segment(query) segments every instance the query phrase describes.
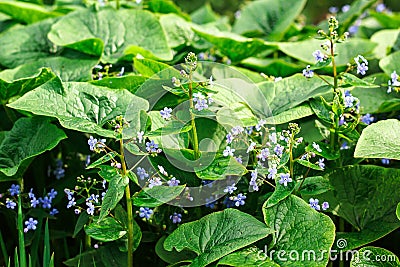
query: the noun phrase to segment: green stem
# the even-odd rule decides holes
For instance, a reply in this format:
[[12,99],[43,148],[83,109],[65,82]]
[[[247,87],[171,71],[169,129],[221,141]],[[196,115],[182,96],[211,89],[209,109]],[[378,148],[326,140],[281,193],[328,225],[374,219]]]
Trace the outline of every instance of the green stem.
[[117,10],[120,9],[120,1],[118,0],[116,0],[116,8]]
[[192,78],[192,74],[190,70],[189,79],[189,98],[190,108],[191,122],[192,130],[193,146],[195,157],[195,159],[198,159],[200,155],[199,151],[199,147],[198,140],[197,131],[195,121],[195,117],[193,113],[194,108],[193,95]]
[[291,136],[289,148],[290,158],[289,167],[290,165],[290,176],[293,180],[294,178],[294,168],[293,151],[293,134],[292,132]]
[[337,67],[336,69],[336,67],[334,51],[334,45],[333,40],[330,40],[330,49],[332,60],[333,73],[334,79],[334,88],[335,92],[338,86]]
[[[337,130],[339,126],[339,119],[335,114],[335,120],[332,129],[331,127],[330,140],[330,146],[333,152],[334,150],[335,152],[338,142],[338,137]],[[334,90],[334,97],[335,97],[337,93],[338,83],[337,68],[335,60],[334,49],[334,43],[332,39],[330,39],[330,50],[332,59],[332,63],[334,80],[334,86],[333,84]]]
[[17,224],[19,243],[19,251],[20,267],[27,267],[26,260],[25,242],[24,237],[23,219],[22,208],[22,201],[21,197],[22,189],[20,194],[18,194],[18,211]]
[[[133,211],[129,181],[125,189],[125,193],[127,209],[128,223],[128,250],[127,265],[128,267],[132,267],[133,265],[133,238],[134,234],[133,223]],[[125,160],[123,142],[122,138],[121,136],[120,143],[120,151],[122,170],[122,174],[124,178],[127,174],[127,169]]]

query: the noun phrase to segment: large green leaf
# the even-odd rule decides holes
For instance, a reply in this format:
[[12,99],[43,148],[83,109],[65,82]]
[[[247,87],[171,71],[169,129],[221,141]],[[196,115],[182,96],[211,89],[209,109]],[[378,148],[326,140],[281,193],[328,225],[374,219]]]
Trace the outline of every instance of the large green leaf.
[[0,171],[6,175],[11,176],[17,173],[18,169],[24,162],[34,157],[54,148],[59,142],[67,137],[63,131],[50,123],[48,118],[38,117],[33,117],[29,118],[21,118],[16,121],[12,129],[8,132],[0,145]]
[[196,34],[200,36],[209,42],[215,45],[222,53],[230,58],[233,62],[237,62],[249,57],[254,56],[267,49],[277,49],[276,45],[271,44],[267,43],[260,39],[252,38],[246,38],[240,35],[234,33],[228,32],[223,32],[216,29],[203,28],[198,26],[193,28]]
[[396,267],[400,266],[400,262],[398,257],[393,253],[383,248],[368,246],[362,248],[355,254],[351,260],[350,267]]
[[87,57],[73,58],[62,56],[52,57],[42,58],[37,60],[17,67],[13,69],[9,69],[5,70],[0,73],[0,77],[4,77],[8,79],[20,79],[32,76],[36,74],[40,69],[45,67],[50,69],[64,81],[87,81],[92,79],[92,70],[94,66],[98,63],[98,59],[92,58]]
[[63,14],[55,12],[50,11],[43,7],[35,4],[17,1],[2,1],[0,4],[0,12],[4,13],[8,15],[17,21],[29,24],[48,18],[57,17]]
[[[320,79],[308,79],[304,77],[300,74],[297,74],[290,77],[285,78],[278,82],[269,82],[269,81],[258,84],[259,88],[266,98],[273,115],[281,113],[290,109],[306,101],[311,98],[331,92],[332,89],[328,86]],[[327,77],[328,81],[330,79]]]
[[281,124],[289,122],[309,116],[313,115],[314,113],[312,109],[308,103],[305,103],[298,106],[289,109],[280,113],[276,114],[273,116],[266,119],[266,123],[269,124]]
[[354,157],[365,158],[379,158],[400,159],[400,121],[395,119],[388,119],[390,120],[385,120],[374,123],[365,128],[361,134],[361,136],[357,143],[356,148],[354,153]]
[[382,70],[388,75],[390,76],[390,75],[393,71],[398,70],[400,69],[400,51],[397,51],[383,58],[379,61],[379,65]]
[[164,241],[164,248],[170,252],[174,247],[179,252],[186,248],[194,252],[198,255],[190,265],[198,267],[207,265],[234,251],[251,244],[265,237],[271,233],[271,230],[262,223],[250,215],[234,209],[225,209],[224,211],[212,213],[204,217],[197,221],[187,223],[180,226]]
[[261,251],[256,247],[249,247],[251,248],[244,249],[230,254],[224,257],[218,262],[217,266],[222,266],[243,267],[279,267],[281,266],[271,260],[272,259],[266,257],[262,250]]
[[49,19],[30,25],[7,31],[0,36],[0,45],[3,49],[0,50],[0,60],[2,65],[11,68],[13,68],[26,63],[32,62],[45,57],[55,56],[57,48],[48,40],[47,35],[50,30],[51,26],[55,23],[56,19]]
[[42,68],[39,73],[32,76],[24,78],[18,79],[13,79],[7,80],[3,72],[0,72],[0,102],[3,104],[7,103],[10,98],[18,96],[21,96],[27,92],[41,85],[51,79],[55,77],[54,73],[52,73],[48,68]]
[[109,182],[108,189],[104,197],[101,207],[100,214],[98,220],[99,221],[103,220],[117,205],[124,195],[125,189],[129,182],[128,176],[123,177],[119,172],[119,171],[113,168],[108,171],[100,171],[99,174],[102,178]]
[[[48,36],[51,41],[57,45],[62,46],[66,46],[91,55],[102,56],[102,62],[114,62],[123,56],[125,52],[135,54],[139,53],[155,57],[166,60],[172,59],[172,54],[167,44],[165,35],[157,18],[149,12],[141,10],[124,9],[118,11],[108,8],[97,11],[89,9],[70,13],[59,20],[52,28]],[[130,50],[130,52],[125,51]]]
[[397,205],[400,201],[400,196],[398,188],[400,181],[400,170],[368,165],[360,166],[349,166],[337,169],[330,173],[328,177],[333,190],[327,192],[318,196],[318,198],[329,202],[331,208],[333,213],[343,218],[353,225],[359,231],[347,233],[338,233],[337,238],[345,238],[347,241],[346,249],[352,249],[373,241],[391,232],[400,226],[400,222],[396,216],[396,209]]
[[146,77],[139,75],[126,75],[128,76],[116,77],[107,77],[100,80],[91,81],[90,83],[94,84],[94,85],[106,87],[114,89],[126,89],[133,94],[135,94],[138,89],[147,79]]
[[390,54],[392,48],[395,44],[398,38],[399,38],[400,30],[396,29],[390,30],[392,29],[385,29],[374,33],[371,37],[371,41],[372,41],[378,44],[376,48],[374,50],[374,54],[376,58],[380,59]]
[[168,236],[162,236],[157,242],[157,243],[155,247],[155,251],[158,257],[159,257],[164,261],[170,264],[186,260],[190,260],[195,258],[197,254],[192,251],[185,249],[179,252],[178,252],[174,249],[170,251],[165,250],[163,246],[164,242],[167,237]]
[[201,179],[206,180],[216,180],[225,179],[226,177],[231,175],[236,176],[243,176],[247,171],[245,167],[241,164],[233,157],[229,157],[217,156],[206,168],[202,167],[194,167],[197,176]]
[[[358,55],[368,56],[378,44],[365,39],[360,39],[354,38],[347,42],[337,44],[336,49],[337,57],[335,57],[335,62],[337,66],[344,66],[355,57]],[[321,46],[324,42],[320,40],[316,39],[310,39],[305,41],[293,42],[279,43],[279,49],[286,54],[292,57],[307,63],[312,64],[316,63],[315,59],[312,54],[316,50],[321,50]]]
[[131,123],[126,136],[135,136],[139,130],[140,110],[147,110],[149,105],[147,101],[132,94],[125,90],[116,90],[95,86],[88,83],[82,83],[70,82],[62,83],[59,78],[55,78],[33,90],[9,105],[10,107],[31,112],[35,114],[56,117],[60,122],[63,127],[83,132],[94,133],[108,137],[115,137],[114,131],[102,128],[110,121],[117,116],[122,115]]
[[108,217],[102,220],[95,221],[84,227],[85,233],[92,238],[103,242],[107,242],[114,241],[120,238],[126,234],[127,232],[121,224],[115,219],[111,217]]
[[285,1],[263,0],[259,0],[250,3],[241,11],[241,15],[235,22],[233,29],[234,33],[251,35],[258,34],[262,34],[266,35],[267,40],[278,41],[282,39],[285,33],[296,18],[300,14],[306,3],[306,0],[289,0]]
[[[326,252],[330,249],[334,241],[335,233],[335,225],[329,217],[311,208],[308,203],[294,195],[291,195],[270,208],[266,208],[264,203],[263,209],[264,217],[266,224],[274,230],[274,243],[272,249],[279,251],[283,250],[287,252],[284,259],[275,254],[272,254],[274,261],[285,266],[326,266],[330,257]],[[306,251],[310,252],[309,257],[299,257],[295,260],[287,255],[291,251],[302,252]]]
[[156,207],[169,202],[177,197],[181,194],[185,187],[184,185],[180,186],[157,186],[150,188],[146,188],[142,190],[136,195],[133,198],[133,205],[141,207],[150,207],[148,208]]

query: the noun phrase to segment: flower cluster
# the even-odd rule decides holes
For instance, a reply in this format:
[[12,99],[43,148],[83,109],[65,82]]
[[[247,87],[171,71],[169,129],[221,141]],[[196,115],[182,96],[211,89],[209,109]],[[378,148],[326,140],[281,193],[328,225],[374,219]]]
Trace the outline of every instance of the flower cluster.
[[398,92],[399,90],[400,92],[400,82],[398,78],[400,77],[398,75],[395,70],[391,74],[391,78],[388,82],[388,88],[387,93],[391,93],[394,90]]
[[92,137],[94,136],[90,136],[89,140],[88,141],[89,149],[92,151],[96,151],[94,152],[99,153],[101,150],[105,145],[106,139],[98,139]]
[[317,199],[311,198],[310,197],[309,202],[310,207],[318,211],[320,211],[322,206],[322,210],[326,211],[325,210],[329,209],[329,203],[327,202],[323,202],[322,205],[320,205],[319,204],[319,200]]
[[207,109],[212,102],[213,104],[213,99],[211,98],[211,94],[209,94],[206,96],[203,94],[199,92],[193,94],[193,101],[195,104],[194,108],[199,111],[204,110],[202,109]]

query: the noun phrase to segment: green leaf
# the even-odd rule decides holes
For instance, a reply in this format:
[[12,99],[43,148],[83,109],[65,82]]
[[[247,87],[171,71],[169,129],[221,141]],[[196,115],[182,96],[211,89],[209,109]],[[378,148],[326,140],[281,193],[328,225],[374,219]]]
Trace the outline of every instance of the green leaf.
[[271,260],[272,259],[266,257],[265,254],[256,247],[249,247],[251,248],[244,249],[230,254],[226,256],[219,260],[217,266],[222,266],[243,267],[279,267],[281,266]]
[[90,164],[90,165],[85,168],[90,169],[91,169],[96,167],[115,158],[118,154],[117,152],[113,151],[110,152],[104,155],[94,162]]
[[41,85],[51,79],[55,77],[54,73],[52,73],[48,68],[42,68],[40,72],[30,77],[23,78],[14,80],[7,80],[2,76],[3,72],[0,72],[0,102],[6,104],[9,99],[17,96],[21,96],[27,92]]
[[137,144],[130,142],[124,144],[124,148],[130,153],[134,155],[141,155],[141,156],[149,154],[147,152],[143,152],[138,146]]
[[306,0],[289,0],[285,1],[263,0],[259,0],[249,3],[241,12],[241,16],[234,22],[233,31],[236,33],[249,35],[262,34],[266,36],[267,40],[278,41],[282,39],[285,33],[303,9],[306,3]]
[[[124,208],[120,205],[116,205],[118,206],[114,209],[114,213],[115,219],[121,223],[125,229],[128,229],[129,220],[128,219],[128,215]],[[139,247],[141,239],[142,239],[142,232],[139,226],[136,222],[135,220],[132,221],[133,227],[133,238],[132,236],[133,241],[133,245],[132,252],[133,252]],[[125,235],[122,239],[121,241],[124,241],[124,245],[123,247],[121,246],[119,247],[120,251],[127,252],[128,250],[128,235]]]
[[374,42],[378,44],[374,50],[374,56],[379,59],[383,58],[388,55],[390,54],[392,48],[395,44],[397,39],[398,39],[400,32],[400,30],[396,29],[390,30],[392,29],[385,29],[377,32],[372,35],[370,39]]
[[400,220],[400,201],[397,206],[396,213],[398,219]]
[[318,165],[313,163],[311,163],[311,162],[307,160],[298,159],[294,161],[298,163],[301,165],[312,169],[321,171],[323,170],[325,170]]
[[0,12],[4,13],[8,15],[14,19],[20,22],[29,24],[43,20],[49,18],[56,17],[62,15],[62,14],[55,12],[50,11],[43,7],[35,4],[23,2],[15,1],[4,1],[0,3]]
[[17,173],[19,167],[32,158],[54,148],[59,142],[67,137],[63,131],[50,123],[48,118],[38,117],[32,117],[28,118],[21,118],[17,120],[0,145],[0,172],[4,173],[7,176],[11,176]]
[[159,13],[168,14],[173,13],[178,15],[184,18],[189,20],[190,16],[183,12],[182,11],[179,6],[178,6],[171,0],[150,0],[145,3],[148,5],[147,8],[154,13]]
[[379,61],[379,66],[389,77],[393,71],[400,69],[400,51],[397,51],[383,58]]
[[114,218],[110,217],[107,217],[102,220],[95,221],[86,226],[85,227],[85,233],[92,238],[98,240],[102,242],[108,242],[117,240],[126,234],[127,232],[123,226],[117,222]]
[[75,226],[73,236],[71,237],[75,238],[79,232],[83,229],[87,222],[88,224],[89,220],[89,216],[87,212],[81,212],[79,216]]
[[[124,9],[118,11],[108,8],[97,11],[89,9],[73,12],[61,18],[57,23],[53,25],[48,37],[56,45],[69,47],[88,54],[102,57],[102,62],[115,62],[126,53],[128,54],[140,52],[146,56],[153,56],[165,60],[172,60],[172,54],[167,44],[165,36],[161,26],[156,17],[149,12],[140,10]],[[77,35],[76,29],[80,29]]]
[[174,249],[170,251],[165,250],[163,246],[164,242],[167,237],[168,236],[163,236],[158,240],[156,245],[155,247],[155,251],[158,257],[159,257],[164,261],[170,264],[186,260],[190,260],[195,258],[196,254],[190,250],[184,249],[182,251],[178,252]]
[[[337,57],[335,57],[335,62],[337,66],[344,66],[351,60],[358,55],[362,55],[366,56],[373,51],[377,44],[365,39],[352,38],[351,42],[340,43],[336,45],[336,49]],[[302,61],[309,64],[315,64],[315,59],[312,54],[316,50],[321,49],[321,44],[323,44],[323,41],[315,39],[309,39],[304,41],[294,42],[279,43],[279,49],[284,53],[292,57]]]
[[400,262],[398,257],[390,251],[383,248],[368,246],[360,249],[357,253],[353,254],[353,256],[350,263],[350,267],[396,267],[400,266]]
[[153,130],[144,134],[148,137],[163,136],[173,134],[177,134],[187,132],[191,130],[192,126],[189,124],[181,123],[183,122],[173,120],[169,122],[164,126],[160,128]]
[[189,266],[203,267],[217,260],[230,253],[253,243],[265,237],[271,233],[271,230],[262,223],[250,215],[234,209],[226,209],[223,211],[213,213],[205,216],[199,220],[183,224],[176,229],[164,242],[164,248],[170,252],[175,247],[178,252],[186,248],[194,252],[198,255]]
[[354,157],[359,158],[377,158],[400,159],[400,121],[393,119],[388,119],[390,120],[385,120],[374,123],[365,128],[361,134],[361,136],[357,143],[356,148],[354,153]]
[[364,12],[366,10],[373,5],[376,1],[377,0],[356,0],[351,3],[350,9],[346,12],[342,12],[338,15],[338,19],[340,27],[339,29],[339,33],[342,34],[349,29],[349,28]]
[[[304,77],[300,74],[296,74],[287,78],[285,78],[278,82],[269,82],[269,81],[258,84],[259,88],[266,98],[273,115],[281,113],[295,107],[311,98],[328,93],[329,93],[333,90],[328,86],[320,79],[308,79]],[[330,80],[327,76],[323,78],[327,78]]]
[[[311,196],[318,195],[324,193],[333,189],[329,182],[329,179],[325,177],[321,176],[311,176],[313,177],[309,177],[305,178],[304,182],[301,187],[299,192],[303,195]],[[300,183],[297,184],[300,185]]]
[[46,58],[42,58],[35,61],[17,67],[13,69],[9,69],[5,70],[0,73],[0,77],[4,77],[8,79],[19,79],[35,75],[39,70],[45,67],[50,69],[64,81],[87,81],[92,79],[91,75],[93,67],[98,63],[98,59],[91,58],[85,57],[76,58],[72,58],[61,56],[55,56],[57,57]]
[[219,19],[219,15],[213,11],[211,6],[210,4],[206,2],[206,3],[196,10],[191,14],[192,21],[197,24],[205,24],[217,21]]
[[266,208],[269,208],[277,204],[281,201],[282,201],[289,196],[293,192],[295,188],[296,182],[291,182],[286,186],[283,185],[278,182],[276,182],[276,187],[274,191],[264,204],[265,209]]
[[[39,59],[52,56],[55,56],[57,48],[48,40],[47,35],[51,27],[56,21],[56,19],[48,19],[37,23],[10,30],[3,33],[0,37],[0,45],[3,49],[0,50],[0,60],[5,67],[13,68],[26,63],[34,62]],[[1,1],[0,6],[0,11],[2,5],[5,3]]]
[[141,191],[136,195],[134,195],[133,200],[133,205],[140,207],[147,207],[151,208],[156,207],[169,202],[173,200],[177,197],[184,191],[185,185],[180,186],[155,186],[151,188],[146,188]]
[[108,189],[105,195],[102,203],[99,217],[98,221],[104,220],[111,210],[113,210],[122,198],[124,194],[125,189],[129,182],[129,179],[126,177],[124,177],[114,168],[107,173],[103,172],[99,172],[102,178],[109,181]]
[[250,57],[258,54],[262,51],[270,48],[275,49],[277,48],[276,45],[267,43],[260,39],[250,38],[246,38],[240,35],[234,33],[228,32],[223,32],[216,29],[205,28],[198,26],[193,28],[194,32],[198,35],[216,46],[222,53],[230,58],[233,62],[237,62]]
[[276,77],[287,77],[295,74],[301,72],[304,68],[304,66],[301,66],[290,61],[290,58],[286,57],[278,58],[277,59],[273,58],[258,58],[252,57],[247,59],[246,59],[241,62],[244,66],[255,70],[263,73],[267,73]]
[[[174,69],[168,65],[164,63],[158,62],[154,60],[151,59],[139,58],[136,57],[134,60],[134,66],[135,70],[139,72],[141,75],[145,76],[150,77],[164,70],[169,69]],[[179,75],[179,71],[175,70],[176,75]]]
[[276,251],[313,251],[308,257],[298,259],[294,261],[286,256],[286,261],[279,260],[279,257],[274,257],[275,261],[283,266],[326,266],[329,260],[329,255],[323,252],[329,251],[334,241],[335,233],[335,226],[331,219],[327,216],[310,208],[309,204],[294,195],[291,195],[277,204],[267,209],[264,203],[263,209],[264,219],[267,225],[274,230],[274,245],[273,249]]
[[368,82],[357,77],[356,76],[349,73],[343,73],[341,77],[342,77],[344,82],[349,85],[366,88],[375,88],[379,87],[378,85]]
[[194,167],[197,176],[201,179],[208,180],[218,180],[225,179],[227,175],[239,176],[243,176],[248,170],[234,158],[232,157],[217,156],[206,168],[202,167]]
[[123,115],[127,121],[131,123],[129,128],[124,133],[124,137],[135,136],[138,130],[139,132],[140,110],[148,110],[148,103],[147,101],[132,94],[125,90],[114,90],[85,83],[70,82],[62,83],[60,79],[56,77],[8,105],[12,108],[31,112],[38,115],[43,115],[57,118],[63,127],[83,132],[94,133],[107,137],[115,137],[114,131],[102,128],[107,125],[107,123],[119,115]]
[[400,26],[400,14],[399,14],[396,12],[387,12],[383,13],[373,12],[374,11],[370,12],[371,16],[376,19],[383,28],[390,29],[398,29]]
[[95,85],[98,86],[106,87],[114,89],[126,89],[133,94],[135,94],[139,87],[143,84],[144,84],[147,79],[146,77],[137,75],[125,75],[127,76],[117,77],[106,77],[100,80],[98,80],[90,81],[90,83]]
[[318,196],[318,199],[322,199],[329,202],[333,214],[342,217],[355,227],[359,231],[348,233],[338,233],[337,238],[345,238],[347,242],[346,250],[355,248],[361,246],[378,239],[396,229],[400,226],[400,222],[396,216],[396,208],[400,200],[397,187],[400,181],[400,170],[369,165],[362,165],[360,166],[350,166],[336,169],[329,174],[328,177],[333,190]]

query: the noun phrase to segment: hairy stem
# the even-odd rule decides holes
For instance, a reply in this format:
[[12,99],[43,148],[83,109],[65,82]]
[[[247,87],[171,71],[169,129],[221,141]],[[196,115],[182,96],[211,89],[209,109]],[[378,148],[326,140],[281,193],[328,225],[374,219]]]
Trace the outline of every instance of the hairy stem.
[[[128,250],[127,265],[128,267],[132,267],[133,265],[133,253],[132,255],[133,247],[133,235],[134,237],[133,228],[133,211],[129,181],[125,189],[126,204],[127,208],[128,224]],[[124,178],[127,174],[127,169],[125,160],[123,142],[123,141],[121,136],[120,143],[120,151],[122,170],[122,175]]]
[[195,159],[198,159],[200,155],[199,151],[199,147],[198,140],[197,131],[195,121],[195,116],[193,112],[194,108],[193,95],[192,74],[192,71],[190,71],[189,78],[189,96],[190,112],[191,118],[192,134],[193,146],[195,157]]

